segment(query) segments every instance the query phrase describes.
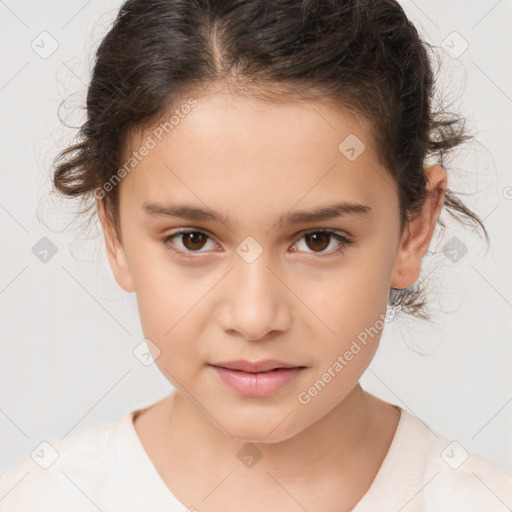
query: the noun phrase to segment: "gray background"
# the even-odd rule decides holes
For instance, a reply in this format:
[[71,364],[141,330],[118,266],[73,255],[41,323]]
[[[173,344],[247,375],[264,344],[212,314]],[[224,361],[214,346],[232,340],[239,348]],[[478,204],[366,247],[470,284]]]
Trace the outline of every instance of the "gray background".
[[[47,1],[0,0],[0,130],[1,158],[0,219],[2,247],[0,254],[0,424],[1,442],[0,473],[31,453],[40,442],[60,439],[118,419],[129,410],[150,404],[173,390],[154,364],[146,367],[132,352],[143,340],[134,294],[126,294],[115,282],[108,265],[98,224],[82,232],[80,219],[74,219],[72,204],[50,196],[48,176],[52,158],[73,138],[73,132],[62,127],[57,116],[59,104],[66,99],[61,115],[68,124],[77,126],[84,117],[78,108],[83,102],[94,50],[121,4],[115,0]],[[512,106],[511,48],[508,29],[512,18],[512,1],[423,0],[401,2],[403,7],[427,40],[440,48],[444,66],[438,87],[464,116],[481,144],[459,151],[449,178],[449,187],[471,195],[462,198],[484,219],[492,238],[489,252],[476,234],[451,222],[445,237],[434,242],[424,263],[425,275],[433,270],[432,304],[439,311],[431,324],[399,317],[386,326],[379,350],[362,380],[363,387],[385,400],[401,405],[441,434],[480,454],[512,476],[512,387],[511,383],[512,327],[512,282],[511,261],[512,176],[510,153]],[[46,236],[58,251],[44,263],[31,250]],[[468,252],[454,262],[443,253],[444,244],[455,236],[457,247],[467,247]]]

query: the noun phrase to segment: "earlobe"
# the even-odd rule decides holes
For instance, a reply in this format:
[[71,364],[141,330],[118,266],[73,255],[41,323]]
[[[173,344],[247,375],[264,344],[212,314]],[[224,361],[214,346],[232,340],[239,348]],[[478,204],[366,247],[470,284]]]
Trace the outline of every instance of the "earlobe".
[[107,217],[103,201],[101,199],[97,199],[98,214],[102,228],[104,236],[106,251],[110,266],[117,283],[126,291],[130,293],[134,291],[133,281],[129,269],[124,248],[122,244],[114,232],[110,222]]
[[403,289],[413,285],[418,280],[421,270],[421,262],[429,247],[444,201],[447,182],[446,172],[442,166],[434,165],[425,170],[427,181],[427,197],[420,212],[409,219],[404,231],[397,254],[391,282],[391,288]]

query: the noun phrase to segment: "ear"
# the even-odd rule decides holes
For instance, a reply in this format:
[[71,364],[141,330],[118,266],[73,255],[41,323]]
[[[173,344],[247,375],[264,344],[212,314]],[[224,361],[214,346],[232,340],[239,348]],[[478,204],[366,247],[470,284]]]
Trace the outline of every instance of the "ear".
[[103,201],[102,199],[97,198],[98,213],[104,236],[107,255],[111,269],[118,284],[127,292],[134,292],[133,282],[126,259],[124,248],[114,231],[110,221],[108,220]]
[[422,260],[427,251],[434,232],[436,223],[444,203],[447,180],[446,172],[442,166],[435,165],[425,169],[428,195],[424,203],[422,210],[409,220],[405,227],[394,268],[391,283],[391,288],[404,289],[414,284],[420,276]]

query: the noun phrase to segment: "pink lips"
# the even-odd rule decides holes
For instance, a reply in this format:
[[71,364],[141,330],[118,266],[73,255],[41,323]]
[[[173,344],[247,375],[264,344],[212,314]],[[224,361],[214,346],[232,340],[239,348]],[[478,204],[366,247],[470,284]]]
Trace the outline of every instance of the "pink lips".
[[253,363],[241,360],[236,361],[222,362],[212,365],[223,382],[227,384],[238,392],[246,396],[255,397],[260,397],[272,395],[292,381],[305,366],[295,366],[276,360],[269,360]]

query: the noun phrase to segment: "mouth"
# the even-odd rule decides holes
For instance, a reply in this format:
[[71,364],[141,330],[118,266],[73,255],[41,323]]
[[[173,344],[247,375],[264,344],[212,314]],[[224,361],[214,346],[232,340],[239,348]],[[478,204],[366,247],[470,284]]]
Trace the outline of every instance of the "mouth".
[[235,361],[212,364],[210,365],[223,382],[242,395],[250,397],[263,397],[273,395],[291,383],[307,366],[297,366],[274,360],[269,360],[253,363],[238,360],[240,361]]
[[286,363],[278,360],[268,359],[257,362],[253,362],[242,360],[229,361],[225,362],[212,363],[212,366],[241,371],[249,373],[255,373],[266,372],[280,369],[299,368],[304,366]]

